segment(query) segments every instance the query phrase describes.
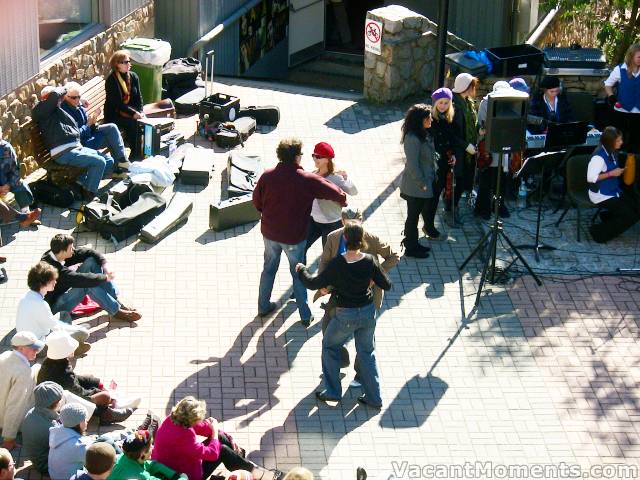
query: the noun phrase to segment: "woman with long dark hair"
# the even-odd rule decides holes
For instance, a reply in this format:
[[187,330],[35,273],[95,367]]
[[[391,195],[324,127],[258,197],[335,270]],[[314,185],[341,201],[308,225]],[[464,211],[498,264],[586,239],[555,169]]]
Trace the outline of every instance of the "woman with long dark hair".
[[[403,144],[406,161],[400,184],[400,195],[407,203],[407,216],[404,229],[404,238],[401,244],[406,248],[405,255],[416,258],[427,258],[429,249],[419,244],[418,239],[418,221],[421,214],[431,208],[434,199],[437,203],[434,192],[436,173],[437,156],[432,138],[428,131],[431,126],[431,106],[424,104],[416,104],[408,109],[402,127],[401,143]],[[439,233],[433,224],[433,218],[429,216],[431,224],[426,225],[427,233],[430,237],[438,237]]]
[[140,87],[140,82],[136,73],[131,71],[131,60],[128,50],[117,50],[110,59],[111,72],[105,82],[106,97],[105,106],[104,123],[115,123],[124,134],[125,143],[131,148],[130,159],[140,159],[141,154],[138,136],[137,120],[144,117],[143,108],[143,100]]

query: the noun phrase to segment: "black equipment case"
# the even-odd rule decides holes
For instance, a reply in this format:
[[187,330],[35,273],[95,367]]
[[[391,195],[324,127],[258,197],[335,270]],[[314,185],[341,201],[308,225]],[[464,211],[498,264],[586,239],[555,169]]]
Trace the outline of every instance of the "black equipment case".
[[250,106],[245,108],[241,108],[238,114],[238,117],[253,117],[258,125],[277,126],[280,119],[280,112],[278,106]]
[[227,168],[228,185],[227,192],[229,197],[233,197],[252,193],[258,180],[264,171],[260,156],[247,154],[239,150],[235,150],[230,152],[228,159]]
[[177,86],[183,86],[188,87],[194,85],[202,70],[201,62],[197,59],[192,57],[187,57],[183,58],[172,59],[165,63],[162,69],[162,80],[167,90],[171,90]]
[[180,114],[191,115],[199,112],[200,104],[206,97],[205,87],[196,87],[175,99],[175,106],[176,112]]
[[217,204],[210,205],[210,211],[209,222],[210,228],[216,231],[220,231],[256,221],[260,220],[260,214],[252,203],[252,195],[248,194],[221,201]]
[[544,55],[542,51],[533,45],[526,44],[501,47],[487,48],[486,52],[493,65],[493,70],[492,75],[498,77],[510,77],[522,75],[537,75],[541,72],[544,60]]
[[250,116],[236,119],[232,124],[221,124],[220,129],[216,135],[216,144],[222,148],[232,148],[245,142],[250,135],[254,133],[256,129],[256,120]]
[[222,93],[213,94],[209,90],[209,80],[213,82],[214,51],[212,50],[206,53],[205,60],[205,97],[201,102],[199,106],[199,113],[200,121],[206,124],[216,121],[224,122],[233,121],[237,118],[238,113],[240,109],[240,98]]
[[147,192],[142,194],[134,203],[121,209],[116,203],[110,205],[97,201],[88,203],[84,208],[84,221],[87,228],[100,234],[104,239],[113,239],[116,243],[140,232],[142,228],[166,208],[166,199],[155,193]]

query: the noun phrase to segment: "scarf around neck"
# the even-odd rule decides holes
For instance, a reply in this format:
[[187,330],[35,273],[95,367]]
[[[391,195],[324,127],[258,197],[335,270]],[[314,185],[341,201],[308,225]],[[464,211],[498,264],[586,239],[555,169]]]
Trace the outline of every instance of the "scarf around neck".
[[130,99],[130,75],[125,74],[124,79],[122,74],[117,70],[115,73],[118,84],[122,94],[122,100],[124,104],[128,104]]

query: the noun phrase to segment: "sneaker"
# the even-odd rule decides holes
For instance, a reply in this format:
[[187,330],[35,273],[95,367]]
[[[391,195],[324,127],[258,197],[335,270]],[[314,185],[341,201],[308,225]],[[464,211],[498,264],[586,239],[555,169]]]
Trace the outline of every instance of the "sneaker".
[[111,178],[114,179],[122,179],[127,178],[129,172],[125,170],[118,166],[115,166],[111,174]]
[[139,312],[127,310],[121,308],[118,312],[112,316],[114,319],[129,322],[133,322],[137,321],[141,319],[141,315]]
[[306,327],[304,328],[309,328],[311,324],[314,320],[314,316],[313,315],[308,319],[301,319],[301,323]]
[[269,307],[267,310],[260,312],[259,310],[258,315],[258,316],[262,316],[260,317],[266,316],[273,312],[277,307],[277,304],[274,302],[270,302]]
[[101,426],[113,424],[122,422],[129,418],[133,414],[134,410],[133,408],[117,409],[109,407],[100,417],[100,424]]
[[324,402],[340,402],[341,398],[333,398],[328,396],[325,391],[316,391],[315,394],[316,398]]
[[358,388],[362,386],[360,382],[354,378],[351,382],[350,381],[349,387]]
[[362,404],[367,406],[378,410],[382,408],[382,404],[377,405],[372,403],[367,399],[365,395],[364,395],[357,397],[357,401]]
[[137,430],[146,430],[150,432],[151,437],[155,437],[155,433],[159,426],[160,418],[150,410],[148,410],[144,420],[138,427]]
[[427,228],[425,225],[422,230],[427,237],[432,240],[440,239],[441,238],[441,234],[435,227]]
[[410,257],[420,259],[425,259],[429,257],[429,253],[426,251],[422,249],[418,248],[413,248],[415,249],[407,249],[404,254],[406,257]]
[[20,227],[26,228],[27,227],[33,224],[39,217],[41,213],[41,209],[40,208],[36,208],[27,214],[27,217],[23,220],[19,222]]
[[116,168],[118,168],[123,171],[127,172],[129,169],[131,165],[132,164],[128,161],[124,160],[120,161],[118,161],[117,165],[116,163]]

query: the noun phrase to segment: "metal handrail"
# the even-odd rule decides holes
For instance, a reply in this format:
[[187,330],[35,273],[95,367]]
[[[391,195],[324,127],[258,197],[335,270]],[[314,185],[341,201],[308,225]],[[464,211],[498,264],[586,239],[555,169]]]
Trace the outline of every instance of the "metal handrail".
[[194,57],[197,51],[198,51],[205,45],[221,33],[228,27],[237,21],[252,8],[261,2],[263,0],[250,0],[232,14],[226,19],[220,23],[190,46],[187,52],[187,57]]
[[560,10],[558,7],[551,9],[537,26],[534,30],[525,41],[526,44],[534,45],[539,39],[541,37]]

